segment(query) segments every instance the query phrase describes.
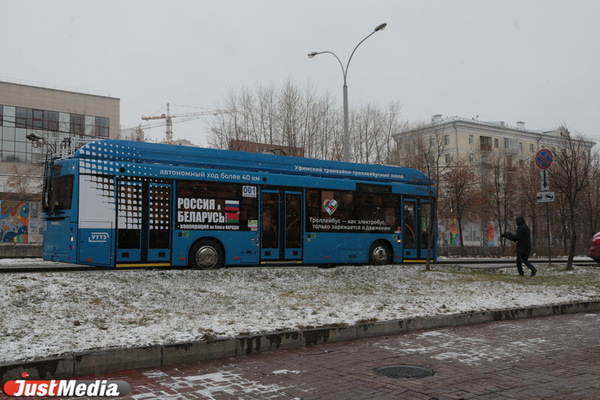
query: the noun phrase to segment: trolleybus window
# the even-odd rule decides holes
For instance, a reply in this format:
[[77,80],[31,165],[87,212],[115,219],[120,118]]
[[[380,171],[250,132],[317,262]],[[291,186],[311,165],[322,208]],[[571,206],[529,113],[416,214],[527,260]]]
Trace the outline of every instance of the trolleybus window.
[[56,212],[63,210],[71,209],[72,205],[72,196],[74,175],[64,175],[52,179],[50,183],[49,191],[46,207],[49,211]]
[[433,227],[432,218],[433,220],[432,204],[425,202],[421,202],[421,208],[422,240],[421,247],[427,249],[429,241],[433,236],[433,230],[432,232]]
[[286,233],[285,235],[287,248],[299,248],[302,246],[301,225],[302,208],[301,201],[301,195],[297,193],[286,193]]
[[270,193],[266,192],[262,194],[262,246],[265,248],[279,248],[278,239],[279,213],[278,202],[278,193]]
[[417,242],[416,233],[415,208],[417,204],[413,201],[406,201],[404,208],[404,235],[405,247],[416,247]]

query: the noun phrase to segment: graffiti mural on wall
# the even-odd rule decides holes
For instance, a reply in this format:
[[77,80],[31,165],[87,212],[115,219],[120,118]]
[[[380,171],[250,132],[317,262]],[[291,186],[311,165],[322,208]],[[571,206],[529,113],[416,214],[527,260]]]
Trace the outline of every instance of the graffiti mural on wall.
[[0,242],[28,242],[28,234],[30,218],[30,202],[20,201],[12,201],[0,200]]
[[447,221],[449,226],[448,229],[450,237],[449,238],[449,245],[452,246],[460,246],[460,230],[458,222],[456,219],[451,219]]
[[494,222],[489,222],[485,230],[485,239],[484,244],[487,246],[496,246],[496,234]]

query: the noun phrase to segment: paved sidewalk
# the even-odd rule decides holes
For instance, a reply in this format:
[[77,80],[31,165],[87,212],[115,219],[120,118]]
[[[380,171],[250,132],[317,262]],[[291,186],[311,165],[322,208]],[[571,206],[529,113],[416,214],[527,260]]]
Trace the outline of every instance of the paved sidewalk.
[[[600,313],[587,313],[487,323],[479,325],[434,330],[330,344],[326,344],[209,362],[98,375],[79,379],[126,380],[132,387],[127,399],[330,399],[585,399],[600,398]],[[375,374],[374,368],[398,365],[418,366],[433,370],[434,376],[420,378],[391,378]]]

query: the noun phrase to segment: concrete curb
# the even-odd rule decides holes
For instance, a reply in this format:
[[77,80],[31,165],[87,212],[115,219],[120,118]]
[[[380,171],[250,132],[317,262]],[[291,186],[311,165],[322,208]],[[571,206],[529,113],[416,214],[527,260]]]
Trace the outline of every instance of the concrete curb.
[[59,379],[132,369],[149,368],[179,364],[213,360],[223,358],[245,356],[262,352],[280,350],[329,343],[433,329],[478,324],[486,322],[540,317],[571,313],[600,312],[600,301],[586,301],[520,308],[470,312],[457,314],[411,318],[388,321],[361,323],[354,325],[305,329],[221,338],[203,341],[128,348],[121,348],[75,353],[57,357],[4,364],[0,364],[0,382],[20,378],[21,372],[28,372],[30,379]]

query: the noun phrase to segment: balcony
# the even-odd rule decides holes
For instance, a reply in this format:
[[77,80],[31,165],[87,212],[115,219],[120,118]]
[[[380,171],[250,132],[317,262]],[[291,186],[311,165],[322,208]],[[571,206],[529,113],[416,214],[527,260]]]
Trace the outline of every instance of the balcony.
[[519,154],[520,150],[519,150],[518,146],[509,146],[504,149],[505,154],[510,155],[514,155]]
[[493,151],[492,150],[492,138],[488,136],[481,136],[479,137],[480,145],[480,151],[489,152]]

